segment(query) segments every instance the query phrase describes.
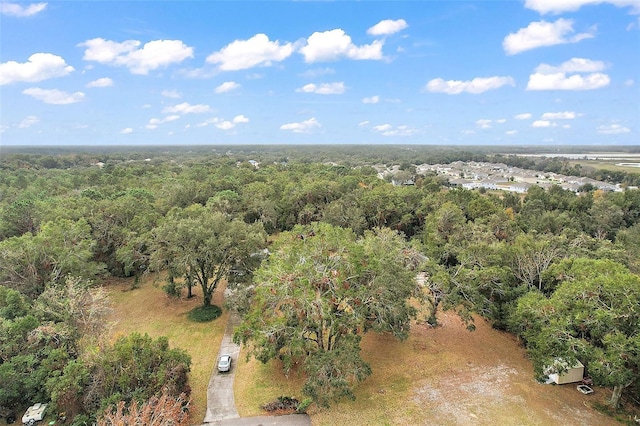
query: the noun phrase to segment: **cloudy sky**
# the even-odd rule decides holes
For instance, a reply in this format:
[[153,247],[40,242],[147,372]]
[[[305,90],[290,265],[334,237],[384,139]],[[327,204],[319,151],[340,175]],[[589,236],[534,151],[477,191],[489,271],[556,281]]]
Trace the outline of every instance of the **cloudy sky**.
[[0,1],[0,145],[211,144],[298,144],[311,143],[568,145],[640,144],[640,2],[636,0],[384,1],[254,1],[54,1],[34,3]]

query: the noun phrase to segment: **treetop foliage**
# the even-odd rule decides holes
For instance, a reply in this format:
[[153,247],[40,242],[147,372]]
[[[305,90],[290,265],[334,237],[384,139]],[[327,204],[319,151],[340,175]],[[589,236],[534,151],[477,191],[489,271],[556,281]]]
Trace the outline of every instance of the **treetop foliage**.
[[[107,276],[139,278],[154,271],[164,271],[173,295],[199,285],[205,306],[223,281],[235,292],[235,304],[247,318],[235,338],[251,346],[251,352],[262,361],[280,357],[290,369],[299,361],[309,377],[304,391],[323,405],[338,396],[351,396],[355,384],[370,375],[370,369],[359,357],[359,338],[367,331],[391,333],[404,339],[416,314],[408,298],[424,301],[428,311],[424,320],[436,326],[439,309],[454,309],[473,328],[474,314],[491,320],[494,326],[521,334],[542,361],[555,349],[569,357],[563,347],[536,346],[547,328],[563,336],[582,326],[593,340],[566,339],[603,359],[640,352],[622,320],[585,301],[556,309],[562,298],[577,297],[580,288],[590,288],[599,304],[610,306],[623,300],[607,300],[600,288],[627,301],[637,296],[604,281],[610,274],[631,287],[640,271],[640,191],[572,193],[555,186],[547,190],[534,186],[524,195],[491,191],[472,191],[449,187],[435,174],[415,175],[417,164],[462,161],[492,161],[637,185],[638,175],[578,167],[566,159],[514,156],[507,148],[472,150],[468,147],[363,147],[359,146],[197,147],[179,152],[166,147],[73,151],[62,147],[56,152],[4,152],[0,164],[0,377],[0,405],[14,406],[24,398],[50,399],[76,413],[103,405],[96,384],[90,405],[83,399],[100,362],[117,358],[98,337],[106,331],[97,325],[109,307],[95,285]],[[102,389],[110,403],[137,398],[143,391],[125,387]],[[393,165],[414,185],[396,185],[378,177],[378,171]],[[558,325],[581,318],[582,324],[569,329],[548,327],[539,312],[556,311]],[[572,352],[596,369],[599,361],[574,348]],[[141,348],[163,346],[137,336]],[[188,372],[188,363],[176,354],[177,366]],[[637,382],[637,378],[610,370],[613,376]],[[599,335],[604,326],[623,334]],[[102,358],[86,360],[85,354],[99,352]],[[638,369],[627,362],[620,371]],[[158,374],[171,381],[175,372]],[[512,321],[522,315],[521,329]],[[134,353],[120,348],[124,358]],[[617,305],[614,311],[631,308]]]

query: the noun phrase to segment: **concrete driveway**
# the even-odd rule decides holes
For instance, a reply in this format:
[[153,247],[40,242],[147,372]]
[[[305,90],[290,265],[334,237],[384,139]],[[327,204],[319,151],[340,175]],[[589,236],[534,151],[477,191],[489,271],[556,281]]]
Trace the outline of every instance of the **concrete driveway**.
[[[310,426],[311,422],[309,416],[305,414],[298,414],[279,416],[264,416],[240,418],[235,406],[233,387],[236,368],[240,347],[233,342],[233,329],[240,323],[240,319],[236,312],[230,312],[218,356],[215,361],[207,392],[207,411],[203,421],[205,426],[283,426]],[[217,358],[223,354],[230,354],[232,358],[232,366],[230,372],[222,373],[217,372]]]
[[[214,364],[212,374],[208,385],[207,396],[207,411],[204,420],[205,423],[211,423],[227,419],[240,418],[235,406],[233,386],[237,362],[240,350],[239,345],[233,343],[233,329],[241,322],[236,312],[231,312],[229,316],[224,335],[221,344],[220,350]],[[217,360],[221,354],[229,354],[232,358],[232,364],[229,372],[221,373],[217,371]]]
[[213,425],[220,426],[311,426],[310,417],[305,414],[291,414],[293,415],[273,416],[264,416],[230,419],[222,420],[211,423],[205,426]]

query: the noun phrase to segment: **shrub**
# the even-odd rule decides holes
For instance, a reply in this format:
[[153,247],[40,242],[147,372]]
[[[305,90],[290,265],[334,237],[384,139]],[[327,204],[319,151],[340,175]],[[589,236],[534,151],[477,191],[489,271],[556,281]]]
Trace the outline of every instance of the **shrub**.
[[261,406],[262,409],[270,413],[278,412],[281,413],[296,411],[300,405],[299,401],[295,398],[284,396],[279,396],[276,400],[265,404]]
[[221,308],[215,305],[210,305],[208,306],[200,306],[195,308],[189,312],[188,317],[191,320],[195,322],[208,322],[214,320],[219,317],[222,313]]

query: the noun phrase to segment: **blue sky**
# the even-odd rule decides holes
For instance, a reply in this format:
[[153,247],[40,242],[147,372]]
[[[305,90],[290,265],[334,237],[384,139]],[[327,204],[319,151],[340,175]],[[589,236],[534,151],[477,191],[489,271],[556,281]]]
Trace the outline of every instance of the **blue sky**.
[[640,145],[640,1],[632,0],[393,1],[93,1],[4,2],[0,1],[0,145],[281,144],[361,144]]

